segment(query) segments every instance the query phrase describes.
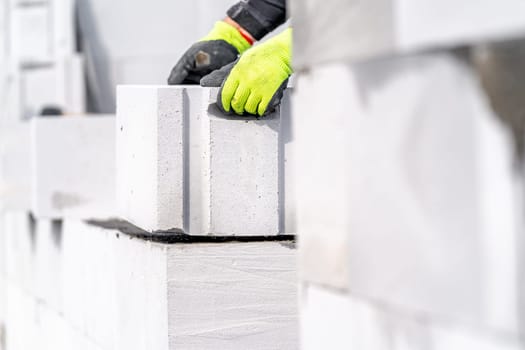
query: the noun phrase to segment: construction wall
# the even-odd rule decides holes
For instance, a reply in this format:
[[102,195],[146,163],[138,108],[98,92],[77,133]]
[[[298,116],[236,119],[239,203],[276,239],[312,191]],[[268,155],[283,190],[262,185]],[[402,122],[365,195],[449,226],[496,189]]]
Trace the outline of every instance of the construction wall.
[[293,100],[297,159],[297,233],[299,238],[302,342],[304,349],[523,349],[523,327],[523,175],[522,170],[523,110],[522,67],[518,63],[523,56],[518,38],[524,35],[523,3],[516,1],[497,2],[477,1],[465,11],[459,11],[455,2],[372,1],[364,3],[312,0],[306,5],[301,1],[292,1],[295,36],[296,92]]

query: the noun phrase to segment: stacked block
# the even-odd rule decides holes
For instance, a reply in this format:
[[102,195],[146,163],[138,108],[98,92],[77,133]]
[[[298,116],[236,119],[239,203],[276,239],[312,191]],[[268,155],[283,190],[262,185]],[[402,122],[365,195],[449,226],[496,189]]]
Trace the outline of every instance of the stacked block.
[[[120,231],[121,223],[104,223],[105,228],[75,220],[58,221],[38,220],[32,224],[24,213],[9,213],[8,250],[25,253],[13,256],[19,264],[10,266],[17,272],[9,274],[7,316],[7,349],[30,349],[39,346],[57,349],[143,349],[147,348],[164,349],[214,349],[221,345],[233,349],[253,349],[297,348],[295,264],[295,251],[292,242],[158,243],[136,238]],[[17,277],[31,274],[36,275],[35,283],[27,284]],[[24,332],[32,337],[20,337]]]
[[[523,36],[522,4],[513,0],[497,4],[486,1],[478,2],[467,11],[460,11],[456,3],[393,1],[343,5],[312,0],[309,7],[300,2],[292,3],[295,30],[294,59],[299,69],[294,102],[296,149],[297,213],[301,279],[302,343],[306,349],[345,348],[387,349],[523,349],[522,302],[525,291],[521,283],[523,252],[521,245],[523,229],[522,124],[522,104],[512,70],[520,56],[510,58],[500,47],[514,47],[511,53],[517,54],[520,41],[488,45],[493,51],[489,61],[480,68],[473,60],[476,44],[494,40],[510,40]],[[320,36],[318,28],[337,7],[341,19]],[[348,38],[350,44],[325,46],[332,35]]]
[[[289,108],[285,107],[260,120],[248,117],[236,118],[225,116],[217,110],[214,103],[218,90],[198,87],[122,86],[118,88],[117,129],[117,197],[119,212],[122,217],[149,232],[182,232],[193,235],[244,236],[273,236],[283,233],[292,228],[293,202],[289,199],[285,202],[287,191],[283,174],[291,167],[287,163],[291,141],[290,133]],[[286,212],[290,213],[286,227]],[[284,106],[288,104],[286,96]]]
[[31,121],[32,131],[32,146],[33,168],[31,173],[33,181],[32,202],[32,211],[38,218],[62,218],[66,217],[89,218],[107,218],[115,216],[115,117],[108,115],[62,118],[36,118]]

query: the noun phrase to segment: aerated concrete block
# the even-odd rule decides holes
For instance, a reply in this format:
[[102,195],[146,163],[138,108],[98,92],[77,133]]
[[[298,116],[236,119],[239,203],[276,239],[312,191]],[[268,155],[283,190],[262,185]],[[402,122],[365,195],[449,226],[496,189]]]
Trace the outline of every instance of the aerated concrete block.
[[289,243],[269,242],[255,242],[246,244],[197,244],[190,247],[176,246],[170,249],[168,257],[168,297],[170,340],[170,348],[211,349],[221,346],[237,349],[249,347],[255,349],[269,349],[273,348],[292,349],[298,348],[297,336],[296,281],[295,254],[294,248]]
[[183,138],[184,90],[171,88],[118,87],[116,144],[117,164],[117,200],[119,215],[148,231],[167,230],[182,231],[184,226],[183,219],[183,175],[184,171],[183,154],[184,143]]
[[484,327],[492,332],[520,333],[520,320],[523,316],[520,299],[524,292],[520,279],[524,251],[521,247],[521,180],[515,170],[511,134],[495,116],[468,61],[459,54],[438,53],[394,58],[357,65],[334,64],[322,66],[301,75],[298,79],[294,111],[299,122],[295,124],[297,163],[298,234],[300,238],[300,261],[303,280],[348,291],[388,306]]
[[149,232],[182,232],[192,235],[250,236],[274,236],[292,228],[292,219],[285,228],[285,213],[292,203],[285,203],[284,178],[287,151],[291,142],[290,133],[286,131],[286,137],[281,137],[281,120],[287,119],[286,124],[289,129],[289,116],[283,116],[279,111],[260,120],[244,117],[228,117],[219,112],[214,103],[218,90],[198,87],[119,86],[118,91],[117,122],[117,198],[120,216]]
[[103,116],[89,116],[65,118],[36,118],[32,120],[33,180],[32,209],[35,215],[40,218],[62,218],[67,216],[81,218],[106,218],[115,216],[114,187],[115,162],[114,158],[115,136],[114,127],[115,119],[110,115]]
[[201,228],[203,233],[212,233],[218,235],[257,235],[266,236],[280,234],[279,219],[279,183],[280,179],[279,166],[279,143],[280,121],[279,115],[275,113],[261,120],[245,120],[234,117],[227,118],[212,104],[216,102],[217,90],[204,90],[204,108],[208,107],[207,113],[203,114],[203,131],[201,139],[205,166],[203,183],[207,187],[201,195],[209,208],[202,213],[205,227]]

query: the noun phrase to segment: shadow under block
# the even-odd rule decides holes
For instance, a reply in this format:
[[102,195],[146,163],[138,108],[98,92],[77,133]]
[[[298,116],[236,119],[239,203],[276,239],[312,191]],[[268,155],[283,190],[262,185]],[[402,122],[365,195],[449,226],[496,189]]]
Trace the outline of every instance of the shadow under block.
[[406,312],[417,312],[429,319],[448,319],[515,335],[521,334],[520,319],[524,316],[520,301],[525,291],[521,282],[523,251],[520,225],[522,214],[522,180],[515,170],[511,134],[494,114],[473,69],[461,55],[445,52],[399,57],[353,65],[335,63],[317,67],[299,76],[295,92],[294,111],[300,123],[294,123],[297,152],[297,190],[301,277],[304,281],[343,290]]
[[32,204],[33,213],[40,218],[60,218],[67,217],[86,218],[109,218],[115,215],[115,117],[108,115],[95,116],[34,118],[31,122],[32,130],[33,183]]
[[289,194],[285,188],[284,173],[291,168],[286,163],[286,157],[291,154],[290,147],[291,142],[288,100],[286,96],[282,108],[269,116],[258,120],[254,118],[224,116],[214,105],[217,89],[194,87],[142,86],[119,86],[117,102],[117,199],[119,215],[148,232],[181,232],[192,235],[241,236],[275,236],[293,229],[293,210]]

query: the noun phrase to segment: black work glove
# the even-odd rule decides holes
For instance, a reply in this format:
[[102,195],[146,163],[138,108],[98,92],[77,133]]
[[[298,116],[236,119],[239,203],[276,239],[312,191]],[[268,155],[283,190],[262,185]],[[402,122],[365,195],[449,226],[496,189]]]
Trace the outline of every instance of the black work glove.
[[179,60],[171,72],[168,81],[168,85],[187,84],[199,84],[201,78],[218,69],[236,60],[241,53],[248,49],[251,45],[238,29],[231,25],[223,21],[219,21],[215,25],[211,32],[201,40],[190,47]]

